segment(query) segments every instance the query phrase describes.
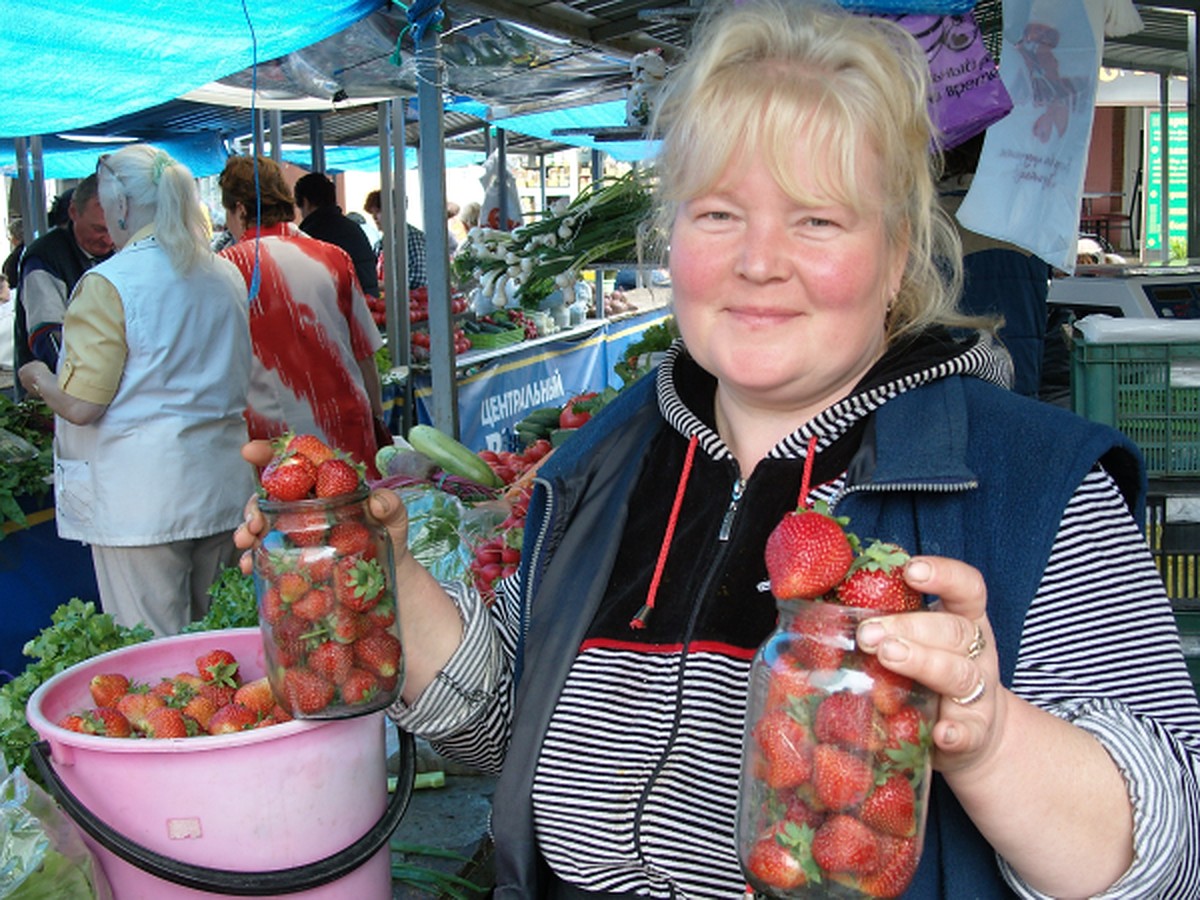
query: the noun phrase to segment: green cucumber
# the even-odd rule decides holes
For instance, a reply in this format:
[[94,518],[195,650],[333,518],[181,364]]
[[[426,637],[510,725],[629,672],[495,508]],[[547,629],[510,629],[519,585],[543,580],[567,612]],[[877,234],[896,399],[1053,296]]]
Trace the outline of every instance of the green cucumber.
[[503,487],[503,482],[482,459],[460,442],[428,425],[415,425],[409,431],[407,439],[414,449],[428,457],[447,474],[465,478],[485,486],[496,488]]
[[535,409],[529,412],[522,421],[535,426],[541,426],[549,428],[557,427],[561,416],[562,410],[562,406],[549,406]]

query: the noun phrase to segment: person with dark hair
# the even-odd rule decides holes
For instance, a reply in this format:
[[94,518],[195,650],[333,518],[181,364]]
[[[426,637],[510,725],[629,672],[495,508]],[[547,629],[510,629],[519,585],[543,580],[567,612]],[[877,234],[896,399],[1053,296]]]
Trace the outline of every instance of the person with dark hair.
[[247,437],[244,415],[251,368],[245,285],[236,269],[210,251],[192,172],[163,151],[145,144],[132,144],[99,159],[98,198],[119,252],[80,277],[65,316],[61,360],[57,377],[42,360],[25,364],[18,374],[28,393],[43,398],[55,414],[55,508],[59,536],[91,545],[102,609],[125,627],[143,623],[160,636],[172,635],[208,611],[212,583],[233,557],[232,537],[247,490],[254,490],[253,471],[237,454]]
[[97,181],[95,173],[86,177],[73,190],[67,208],[68,222],[55,227],[29,244],[21,258],[14,329],[18,368],[35,359],[43,361],[53,371],[56,367],[61,344],[62,323],[74,286],[87,270],[110,257],[114,251],[114,245],[106,225],[105,216],[97,195]]
[[361,227],[343,213],[336,201],[336,188],[334,182],[323,173],[313,172],[299,178],[293,187],[295,202],[301,216],[300,229],[310,236],[342,248],[350,257],[363,292],[373,297],[379,296],[375,254]]
[[[409,290],[427,285],[427,252],[425,236],[421,230],[406,223],[406,257],[407,281]],[[373,219],[377,228],[383,232],[381,190],[371,190],[364,199],[364,209]],[[381,235],[374,248],[377,261],[377,271],[381,280],[383,269],[384,237]]]
[[1039,397],[1042,378],[1042,366],[1047,334],[1047,301],[1051,266],[1035,255],[1012,244],[970,231],[957,222],[956,214],[966,195],[978,166],[984,138],[982,133],[946,152],[939,192],[942,206],[958,227],[963,250],[964,285],[959,307],[966,313],[1001,317],[1004,321],[996,334],[1012,357],[1014,372],[1013,390],[1026,396]]
[[219,254],[235,262],[250,287],[250,325],[255,364],[246,416],[251,438],[273,438],[288,431],[316,434],[329,444],[347,452],[373,475],[383,413],[380,378],[374,355],[383,343],[349,256],[341,248],[306,235],[293,222],[295,211],[293,196],[277,163],[265,157],[230,156],[219,179],[226,226],[238,241]]

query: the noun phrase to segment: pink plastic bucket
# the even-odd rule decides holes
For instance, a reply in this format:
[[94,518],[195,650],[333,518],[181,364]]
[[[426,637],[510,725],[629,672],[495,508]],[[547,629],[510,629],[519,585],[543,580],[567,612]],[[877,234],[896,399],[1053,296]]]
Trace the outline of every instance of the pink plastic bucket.
[[263,675],[264,660],[260,630],[247,628],[163,638],[97,656],[48,679],[30,698],[26,716],[43,741],[33,754],[61,804],[83,830],[119,900],[240,896],[279,896],[334,900],[383,900],[392,896],[388,838],[404,812],[412,781],[401,776],[398,792],[388,803],[383,713],[347,719],[291,722],[235,734],[178,739],[118,739],[75,733],[55,725],[65,714],[91,706],[89,679],[102,672],[121,672],[136,681],[150,682],[195,668],[195,660],[209,649],[226,648],[238,658],[246,681]]

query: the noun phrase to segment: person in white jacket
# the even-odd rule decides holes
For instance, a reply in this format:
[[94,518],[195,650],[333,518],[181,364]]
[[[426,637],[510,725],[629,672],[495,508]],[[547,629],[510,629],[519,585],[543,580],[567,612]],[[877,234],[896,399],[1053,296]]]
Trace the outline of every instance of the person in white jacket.
[[99,195],[118,254],[87,273],[76,286],[66,315],[57,376],[43,361],[28,363],[18,373],[25,390],[44,399],[55,414],[55,498],[58,535],[91,544],[102,608],[125,626],[142,622],[159,635],[173,634],[208,610],[210,586],[235,553],[231,538],[255,475],[238,453],[248,434],[244,417],[251,365],[246,286],[235,266],[211,253],[191,171],[150,145],[132,145],[98,160]]

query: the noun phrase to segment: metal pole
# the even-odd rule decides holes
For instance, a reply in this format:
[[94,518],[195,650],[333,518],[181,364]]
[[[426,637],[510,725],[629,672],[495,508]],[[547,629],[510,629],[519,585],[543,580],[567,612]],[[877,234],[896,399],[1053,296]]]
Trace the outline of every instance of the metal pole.
[[[453,342],[453,324],[449,298],[449,249],[446,219],[442,68],[440,58],[439,34],[435,28],[420,30],[416,53],[418,102],[420,107],[419,126],[419,167],[427,252],[430,352],[432,383],[431,412],[432,424],[442,432],[456,438],[459,434],[455,353]],[[501,137],[501,171],[503,175],[503,141]],[[502,187],[501,210],[505,209]]]
[[498,208],[497,227],[501,230],[509,231],[508,220],[508,199],[506,145],[506,135],[504,129],[498,128],[496,132],[497,146],[497,164],[496,171],[498,194]]
[[1187,171],[1189,175],[1187,182],[1187,257],[1200,252],[1200,187],[1196,183],[1195,173],[1200,172],[1200,87],[1197,83],[1197,49],[1200,42],[1200,16],[1193,14],[1188,16],[1187,65],[1188,69],[1187,90],[1187,120],[1188,130],[1187,153]]
[[404,404],[402,416],[402,425],[404,435],[416,422],[415,399],[411,374],[411,326],[408,314],[409,307],[406,210],[407,206],[406,175],[407,142],[406,121],[407,100],[401,99],[390,104],[391,132],[396,138],[389,157],[393,182],[399,185],[400,195],[400,225],[399,232],[403,237],[404,252],[391,254],[395,261],[394,274],[395,284],[400,286],[395,295],[397,353],[393,355],[393,363],[404,367]]
[[273,109],[269,111],[270,132],[271,138],[271,159],[277,163],[282,163],[283,159],[282,116],[281,110],[277,109]]
[[1166,261],[1170,259],[1170,228],[1169,133],[1169,84],[1166,76],[1160,76],[1160,151],[1159,158],[1160,210],[1160,259]]
[[324,172],[326,168],[326,161],[323,134],[323,123],[320,114],[313,114],[308,117],[309,129],[309,138],[312,170],[316,172]]
[[[32,182],[29,166],[27,143],[25,138],[19,137],[14,139],[14,150],[17,164],[19,193],[18,198],[22,219],[23,236],[25,245],[30,244],[40,232],[36,225],[34,211],[37,205],[34,201]],[[40,205],[44,208],[44,203]]]
[[45,233],[50,229],[45,201],[46,193],[42,139],[41,135],[35,135],[30,138],[30,150],[32,177],[33,205],[35,223],[39,234]]

